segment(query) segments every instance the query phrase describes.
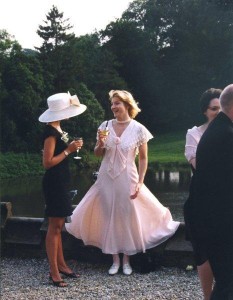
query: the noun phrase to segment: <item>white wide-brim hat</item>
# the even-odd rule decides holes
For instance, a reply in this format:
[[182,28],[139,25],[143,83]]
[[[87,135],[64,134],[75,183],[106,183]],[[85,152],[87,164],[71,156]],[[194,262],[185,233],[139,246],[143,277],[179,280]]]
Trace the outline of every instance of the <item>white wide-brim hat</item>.
[[81,114],[87,109],[86,105],[80,103],[78,98],[77,95],[75,95],[71,96],[69,92],[67,93],[61,93],[55,94],[51,96],[47,99],[48,109],[39,117],[39,121],[45,123],[67,119]]

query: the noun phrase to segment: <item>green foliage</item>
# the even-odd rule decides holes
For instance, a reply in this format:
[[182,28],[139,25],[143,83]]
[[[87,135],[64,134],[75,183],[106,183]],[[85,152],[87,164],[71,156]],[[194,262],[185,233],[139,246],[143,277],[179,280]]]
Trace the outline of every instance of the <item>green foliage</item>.
[[110,23],[102,33],[102,37],[106,39],[107,41],[104,46],[105,48],[114,53],[117,58],[121,63],[118,69],[120,75],[124,78],[128,85],[130,90],[139,103],[141,110],[147,112],[147,117],[139,115],[138,120],[143,122],[146,125],[154,129],[156,128],[156,120],[158,119],[157,110],[158,97],[157,96],[157,85],[159,74],[157,66],[158,56],[156,49],[152,43],[149,34],[138,26],[137,20],[133,20],[130,18],[124,18],[119,20],[114,23]]
[[119,66],[119,63],[113,53],[109,51],[102,46],[100,42],[99,36],[95,34],[78,37],[72,40],[69,45],[69,58],[72,62],[72,66],[73,68],[70,74],[70,78],[74,84],[77,82],[81,82],[85,83],[88,88],[93,92],[100,103],[105,110],[108,115],[109,111],[108,91],[112,89],[116,89],[116,87],[120,89],[125,89],[127,86],[126,82],[121,78],[116,70]]
[[72,118],[67,122],[64,121],[64,127],[68,133],[72,136],[82,136],[84,140],[85,146],[89,149],[93,149],[96,141],[96,134],[98,126],[103,122],[104,118],[104,111],[92,92],[88,90],[84,84],[79,84],[74,88],[70,88],[69,90],[71,94],[77,94],[78,97],[81,103],[87,105],[87,110],[82,114],[76,117]]
[[[1,151],[13,151],[17,152],[28,151],[34,151],[38,146],[35,138],[38,133],[38,129],[31,126],[36,122],[41,96],[44,88],[44,84],[41,66],[36,56],[29,55],[25,55],[20,46],[16,43],[12,43],[11,48],[3,47],[3,62],[1,87],[2,91],[0,96],[1,104],[1,120],[2,124],[1,129],[1,136],[2,140],[1,147]],[[7,40],[6,42],[7,46],[9,43]],[[2,39],[2,44],[5,42]]]
[[[158,169],[170,169],[179,167],[187,167],[188,164],[184,156],[185,132],[176,132],[176,133],[156,135],[148,144],[148,157],[149,167],[154,166]],[[7,178],[42,175],[44,172],[42,165],[42,158],[41,154],[30,154],[28,153],[24,154],[7,153],[3,154],[0,154],[0,178]],[[80,168],[93,168],[93,171],[100,163],[101,159],[93,155],[93,147],[87,147],[85,140],[84,141],[84,146],[80,152],[83,160],[77,161],[73,159],[72,155],[69,156],[71,169],[75,170],[77,166]],[[95,143],[95,138],[92,142]]]
[[67,43],[74,38],[74,33],[67,33],[73,26],[67,23],[69,19],[64,20],[63,13],[60,13],[54,5],[46,17],[45,26],[39,25],[39,29],[37,31],[38,34],[43,40],[42,46],[38,48],[39,52],[39,58],[43,67],[47,86],[47,91],[50,93],[54,93],[62,91],[64,87],[64,82],[70,75],[70,68],[68,63],[67,65],[67,54],[69,52],[66,46]]
[[0,154],[0,177],[3,178],[23,177],[26,176],[36,176],[40,175],[44,173],[44,171],[42,167],[42,155],[40,154],[18,153],[19,154],[11,153],[7,153],[3,154]]
[[203,92],[210,87],[222,88],[233,81],[233,53],[232,49],[233,31],[232,23],[233,17],[232,3],[225,1],[183,0],[136,0],[131,3],[121,19],[108,25],[103,34],[106,41],[105,47],[114,52],[123,67],[119,72],[131,88],[146,114],[140,116],[140,120],[152,130],[159,128],[166,131],[173,130],[173,123],[177,124],[177,128],[184,128],[200,121],[198,100]]
[[[199,110],[199,99],[202,93],[210,87],[223,88],[233,81],[233,5],[231,0],[136,0],[131,2],[128,8],[119,19],[109,24],[106,29],[98,33],[77,37],[70,33],[72,27],[54,5],[48,13],[44,24],[39,26],[38,33],[43,40],[42,45],[36,50],[24,49],[4,30],[0,30],[0,84],[1,152],[37,152],[41,149],[40,138],[43,127],[38,121],[38,116],[47,108],[46,99],[54,93],[72,91],[78,95],[81,101],[88,106],[88,110],[77,118],[73,118],[65,125],[72,134],[81,133],[85,139],[89,149],[93,148],[97,126],[105,119],[112,117],[107,93],[112,89],[125,89],[132,92],[142,110],[137,119],[154,132],[170,132],[189,128],[202,122]],[[166,161],[166,155],[160,155],[161,160]],[[167,152],[172,145],[168,145],[163,153]],[[177,160],[182,156],[173,157]],[[176,153],[175,147],[172,154]]]
[[63,16],[64,14],[63,13],[58,11],[57,6],[56,8],[53,4],[52,8],[46,16],[46,20],[44,21],[45,25],[46,26],[39,25],[39,29],[37,31],[38,35],[44,40],[43,44],[41,48],[37,48],[42,52],[46,52],[45,53],[56,49],[59,45],[63,45],[66,42],[74,37],[74,34],[68,34],[67,31],[68,31],[73,27],[72,25],[66,23],[70,20],[68,19],[64,20]]

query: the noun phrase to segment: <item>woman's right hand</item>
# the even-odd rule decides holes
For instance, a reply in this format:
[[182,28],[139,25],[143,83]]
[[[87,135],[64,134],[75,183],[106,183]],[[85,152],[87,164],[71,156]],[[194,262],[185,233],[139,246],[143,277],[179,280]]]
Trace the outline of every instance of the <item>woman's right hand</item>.
[[80,149],[81,149],[81,148],[83,145],[83,140],[76,140],[78,141],[73,141],[69,144],[67,148],[70,153],[72,153]]
[[106,135],[102,133],[102,132],[99,128],[97,132],[98,136],[98,144],[100,148],[101,146],[101,149],[104,145],[106,139]]
[[103,156],[105,149],[104,150],[105,143],[107,136],[102,129],[102,132],[99,128],[97,132],[98,139],[96,145],[94,149],[94,152],[96,156]]

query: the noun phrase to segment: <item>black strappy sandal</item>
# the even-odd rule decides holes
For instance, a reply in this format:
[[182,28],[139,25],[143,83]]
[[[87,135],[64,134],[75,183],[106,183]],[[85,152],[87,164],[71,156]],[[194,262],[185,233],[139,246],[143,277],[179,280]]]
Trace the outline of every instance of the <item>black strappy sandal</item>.
[[80,275],[75,273],[75,272],[70,273],[64,272],[59,270],[60,273],[67,277],[72,278],[76,278],[80,277]]
[[[68,284],[63,280],[58,281],[54,281],[50,273],[49,278],[52,282],[53,285],[57,287],[64,288],[68,286]],[[66,285],[63,285],[64,284]]]

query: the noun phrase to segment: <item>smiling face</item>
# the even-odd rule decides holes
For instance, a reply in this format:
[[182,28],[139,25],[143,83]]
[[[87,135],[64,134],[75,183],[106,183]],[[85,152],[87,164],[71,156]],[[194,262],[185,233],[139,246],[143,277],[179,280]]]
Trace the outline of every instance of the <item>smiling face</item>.
[[221,110],[220,106],[220,102],[218,98],[215,98],[211,100],[207,109],[204,113],[204,114],[206,117],[209,123],[210,122],[217,116],[217,115],[220,111]]
[[113,97],[111,103],[111,109],[113,113],[115,118],[120,121],[120,120],[124,120],[128,118],[129,118],[128,110],[128,106],[121,100],[117,97]]

